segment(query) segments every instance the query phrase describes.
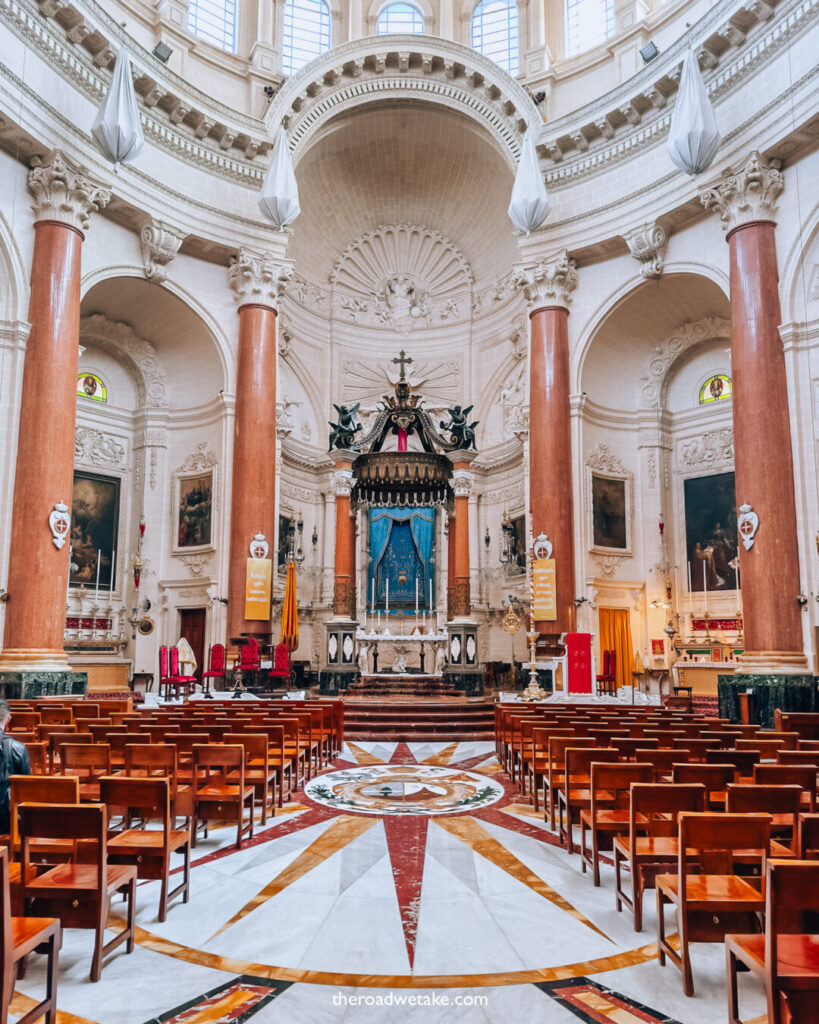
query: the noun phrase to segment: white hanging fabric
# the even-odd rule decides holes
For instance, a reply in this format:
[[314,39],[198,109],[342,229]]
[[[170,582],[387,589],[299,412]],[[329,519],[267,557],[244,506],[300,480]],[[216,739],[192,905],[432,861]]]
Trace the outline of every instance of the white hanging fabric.
[[678,94],[672,116],[668,145],[668,152],[671,160],[679,169],[693,176],[707,169],[715,157],[722,139],[717,127],[715,112],[707,93],[700,71],[697,56],[690,49],[684,61]]
[[117,56],[109,91],[100,106],[91,129],[92,138],[104,156],[113,162],[116,168],[122,163],[130,163],[140,155],[144,146],[144,140],[130,66],[129,56],[125,48],[121,48]]
[[277,229],[281,230],[294,221],[300,213],[298,188],[285,131],[281,126],[277,134],[269,169],[265,178],[258,204],[261,212]]
[[524,139],[511,197],[508,214],[515,227],[528,235],[542,224],[548,214],[550,205],[544,181],[540,169],[535,146],[535,134],[533,130],[528,130]]

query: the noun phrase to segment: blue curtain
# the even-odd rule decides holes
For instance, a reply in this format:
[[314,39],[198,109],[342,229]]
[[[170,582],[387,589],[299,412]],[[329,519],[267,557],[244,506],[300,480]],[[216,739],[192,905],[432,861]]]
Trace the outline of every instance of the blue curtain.
[[[434,508],[399,508],[393,509],[369,509],[369,557],[367,603],[372,606],[372,589],[379,565],[387,556],[394,524],[409,522],[416,553],[423,566],[423,580],[419,582],[420,593],[419,607],[429,609],[430,581],[434,585],[433,544],[435,520]],[[383,607],[384,601],[381,587],[376,584],[376,607]]]

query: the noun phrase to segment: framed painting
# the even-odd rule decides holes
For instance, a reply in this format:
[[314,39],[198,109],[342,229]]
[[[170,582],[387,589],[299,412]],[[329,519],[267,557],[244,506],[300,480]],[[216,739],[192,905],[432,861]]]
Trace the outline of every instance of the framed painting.
[[177,474],[174,479],[174,552],[184,552],[194,550],[213,549],[213,498],[215,487],[215,470],[211,469],[194,473]]
[[691,592],[732,591],[737,589],[738,576],[737,569],[737,517],[734,472],[727,472],[704,477],[684,479],[684,493],[686,552],[689,588]]
[[73,587],[85,586],[88,590],[96,587],[110,593],[116,587],[116,552],[120,507],[120,479],[81,471],[74,471],[70,534],[71,551],[69,584]]
[[630,512],[631,506],[631,479],[629,475],[621,474],[611,474],[590,469],[589,474],[591,550],[607,553],[631,554]]

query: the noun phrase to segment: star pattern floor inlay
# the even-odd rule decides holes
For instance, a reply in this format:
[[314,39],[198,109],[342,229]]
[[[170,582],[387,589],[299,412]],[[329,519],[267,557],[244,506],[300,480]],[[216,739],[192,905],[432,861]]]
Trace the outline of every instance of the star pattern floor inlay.
[[[241,1021],[346,1024],[401,1021],[530,1024],[608,1021],[695,1024],[725,1019],[724,953],[720,945],[694,946],[695,999],[684,998],[678,971],[657,965],[653,900],[647,895],[644,932],[634,933],[629,915],[615,912],[611,867],[603,865],[603,885],[597,889],[498,768],[492,743],[362,743],[347,744],[342,753],[239,851],[232,848],[233,828],[213,828],[195,852],[190,903],[173,905],[165,923],[157,923],[157,882],[139,885],[137,950],[129,956],[119,950],[107,960],[100,983],[89,984],[91,933],[66,930],[60,958],[60,1024],[216,1024]],[[41,991],[44,962],[35,955],[12,1003],[12,1021],[28,1010]],[[747,1020],[764,1011],[764,995],[752,979],[740,978],[742,1008]]]

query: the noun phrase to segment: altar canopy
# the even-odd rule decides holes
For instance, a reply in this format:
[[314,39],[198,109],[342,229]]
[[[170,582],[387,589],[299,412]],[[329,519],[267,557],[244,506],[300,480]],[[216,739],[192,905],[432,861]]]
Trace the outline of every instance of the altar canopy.
[[376,609],[385,607],[389,580],[389,608],[414,610],[416,605],[416,579],[418,590],[418,609],[430,611],[430,590],[434,591],[434,571],[433,544],[435,517],[434,508],[378,508],[369,510],[369,547],[370,553],[367,597],[372,611],[373,582]]

